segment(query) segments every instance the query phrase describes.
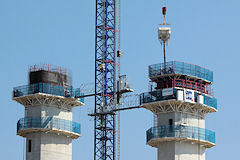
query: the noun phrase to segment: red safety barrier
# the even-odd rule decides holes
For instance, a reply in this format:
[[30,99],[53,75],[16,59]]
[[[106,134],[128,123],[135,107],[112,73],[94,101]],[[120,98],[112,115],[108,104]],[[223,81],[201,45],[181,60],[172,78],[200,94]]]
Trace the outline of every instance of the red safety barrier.
[[188,89],[196,90],[203,93],[207,94],[211,96],[214,96],[214,93],[212,87],[211,89],[211,85],[205,85],[200,83],[187,80],[179,79],[173,79],[172,82],[172,86],[175,87],[187,88]]

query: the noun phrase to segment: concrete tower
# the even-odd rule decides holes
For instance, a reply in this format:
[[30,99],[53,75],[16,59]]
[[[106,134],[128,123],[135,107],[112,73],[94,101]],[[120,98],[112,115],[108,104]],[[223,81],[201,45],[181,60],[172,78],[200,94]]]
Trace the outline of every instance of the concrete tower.
[[199,66],[182,62],[173,61],[165,63],[152,65],[149,66],[149,77],[154,87],[152,87],[152,91],[146,93],[142,93],[140,97],[140,102],[143,107],[153,112],[155,119],[154,126],[147,131],[147,144],[158,149],[158,160],[205,160],[205,149],[215,146],[215,133],[209,130],[205,129],[205,120],[204,118],[207,113],[217,112],[217,100],[214,98],[211,86],[213,82],[213,72]]
[[217,111],[217,101],[214,97],[211,87],[213,83],[213,72],[209,70],[196,65],[187,63],[174,61],[170,62],[166,62],[165,50],[165,46],[170,39],[171,31],[170,25],[165,23],[166,7],[163,7],[164,23],[159,25],[158,34],[158,39],[163,46],[164,58],[164,63],[151,65],[149,67],[149,77],[151,84],[151,89],[149,92],[140,94],[140,104],[147,109],[153,112],[154,116],[154,126],[147,131],[147,144],[158,149],[158,160],[205,160],[205,149],[215,146],[215,133],[209,130],[205,129],[205,115]]
[[74,98],[81,94],[79,89],[73,91],[71,76],[67,70],[57,67],[49,65],[35,65],[29,68],[29,84],[25,86],[15,87],[13,90],[13,99],[25,107],[25,117],[20,119],[17,124],[17,135],[21,136],[26,138],[26,160],[72,160],[72,139],[76,139],[80,137],[80,124],[72,121],[72,108],[74,107],[83,105],[83,99]]

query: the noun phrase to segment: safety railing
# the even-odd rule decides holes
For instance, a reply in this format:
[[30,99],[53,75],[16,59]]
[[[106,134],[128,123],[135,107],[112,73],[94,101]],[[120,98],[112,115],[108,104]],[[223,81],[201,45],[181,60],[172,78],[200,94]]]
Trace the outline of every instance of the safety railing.
[[212,90],[211,85],[206,85],[196,82],[187,80],[179,79],[174,79],[172,80],[173,84],[173,87],[178,87],[190,89],[198,91],[209,95],[213,97],[214,95],[213,88]]
[[[167,100],[177,100],[177,89],[175,88],[173,88],[173,93],[170,95],[164,96],[162,92],[164,91],[162,90],[158,90],[150,92],[141,93],[139,97],[140,101],[140,105],[144,105],[143,104],[155,102]],[[206,106],[212,107],[216,109],[217,109],[217,99],[208,95],[204,94],[202,94],[204,100],[203,104],[208,105]],[[199,93],[195,92],[194,97],[195,102],[197,102],[198,97],[197,99],[198,94]]]
[[191,139],[207,141],[215,144],[215,132],[202,128],[195,127],[182,125],[171,125],[173,126],[167,125],[162,125],[164,126],[159,126],[150,128],[146,133],[147,135],[147,142],[155,138],[168,138],[166,137],[173,138],[191,138]]
[[206,80],[207,81],[213,82],[213,72],[209,70],[199,66],[183,62],[173,61],[169,62],[167,62],[164,66],[164,63],[157,64],[151,65],[149,67],[149,77],[152,78],[158,76],[169,74],[179,74],[188,75],[194,77],[195,77]]
[[[15,87],[13,90],[13,97],[18,97],[30,95],[39,93],[43,93],[57,96],[72,97],[79,97],[83,95],[83,94],[78,87],[78,89],[73,89],[73,87],[65,87],[56,85],[52,85],[47,83],[35,83],[37,84],[26,85],[18,87]],[[84,103],[84,98],[80,98],[80,101]]]
[[19,120],[17,124],[17,132],[22,131],[20,130],[31,129],[56,129],[65,131],[72,132],[79,134],[81,133],[80,124],[72,121],[62,119],[51,117],[43,117],[45,118],[37,117],[38,118],[31,117],[27,117]]
[[173,93],[172,95],[164,96],[163,97],[162,90],[160,90],[149,92],[141,93],[140,96],[140,105],[147,103],[155,102],[160,101],[175,99],[177,99],[176,92],[177,91],[174,87],[173,89]]
[[[203,93],[204,101],[205,106],[206,105],[214,108],[217,109],[217,99],[213,97],[211,97],[207,95],[204,95]],[[196,93],[195,96],[196,97],[197,97]]]
[[38,64],[40,65],[36,65],[30,66],[29,71],[31,72],[42,71],[42,70],[50,72],[57,72],[63,74],[71,76],[70,75],[70,71],[69,71],[66,69],[61,67],[48,64]]

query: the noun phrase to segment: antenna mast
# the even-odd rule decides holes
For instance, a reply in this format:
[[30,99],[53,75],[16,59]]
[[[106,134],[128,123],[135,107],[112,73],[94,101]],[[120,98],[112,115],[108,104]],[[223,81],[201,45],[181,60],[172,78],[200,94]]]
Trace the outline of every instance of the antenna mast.
[[167,24],[166,21],[166,17],[167,7],[165,6],[163,7],[162,8],[162,13],[164,18],[164,22],[161,24],[159,24],[160,27],[158,29],[158,38],[160,42],[160,43],[163,47],[164,59],[164,72],[166,72],[166,44],[167,46],[170,39],[171,33],[171,29],[170,24]]

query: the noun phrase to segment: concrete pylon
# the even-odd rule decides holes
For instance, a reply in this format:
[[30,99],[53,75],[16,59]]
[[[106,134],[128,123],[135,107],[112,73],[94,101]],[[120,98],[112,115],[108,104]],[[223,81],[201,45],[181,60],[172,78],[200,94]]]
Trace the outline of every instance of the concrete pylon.
[[213,72],[202,67],[192,64],[181,62],[173,61],[170,62],[152,65],[149,66],[149,77],[154,86],[149,92],[140,94],[140,104],[145,108],[153,112],[156,121],[154,126],[147,131],[147,144],[158,149],[158,160],[205,160],[205,149],[215,146],[215,132],[205,129],[205,115],[209,113],[217,112],[217,101],[213,94],[211,87],[213,83]]
[[17,124],[17,135],[21,136],[26,138],[26,160],[72,160],[72,140],[80,137],[81,133],[80,124],[73,122],[72,109],[74,107],[83,105],[83,99],[76,98],[76,94],[80,94],[80,92],[72,88],[71,83],[71,76],[66,70],[59,67],[48,65],[36,65],[29,68],[29,84],[24,86],[15,87],[13,91],[13,99],[25,107],[25,117],[20,119]]

